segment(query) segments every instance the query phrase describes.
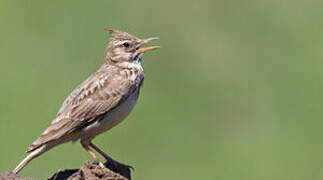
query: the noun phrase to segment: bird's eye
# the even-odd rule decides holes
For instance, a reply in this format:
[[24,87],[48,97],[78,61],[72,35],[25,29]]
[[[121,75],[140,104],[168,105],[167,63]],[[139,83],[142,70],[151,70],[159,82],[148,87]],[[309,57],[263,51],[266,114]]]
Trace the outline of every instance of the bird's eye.
[[125,47],[129,47],[130,46],[129,43],[127,43],[127,42],[122,45]]

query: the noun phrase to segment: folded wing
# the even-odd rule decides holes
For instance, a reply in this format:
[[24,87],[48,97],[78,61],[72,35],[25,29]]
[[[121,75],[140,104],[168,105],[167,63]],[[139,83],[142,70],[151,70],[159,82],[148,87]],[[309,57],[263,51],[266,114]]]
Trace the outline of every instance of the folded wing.
[[94,120],[100,115],[108,112],[126,99],[136,87],[134,81],[131,81],[127,78],[121,78],[121,72],[117,73],[118,69],[111,69],[116,67],[109,67],[110,69],[105,71],[99,71],[93,74],[72,92],[69,97],[65,100],[56,117],[48,128],[43,132],[41,136],[28,147],[27,152],[31,152],[47,142],[55,140],[80,128]]

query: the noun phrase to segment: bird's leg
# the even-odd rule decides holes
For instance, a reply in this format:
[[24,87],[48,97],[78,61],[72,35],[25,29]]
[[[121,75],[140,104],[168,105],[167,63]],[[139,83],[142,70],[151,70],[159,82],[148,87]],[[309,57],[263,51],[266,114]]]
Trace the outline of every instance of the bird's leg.
[[108,164],[109,162],[115,165],[116,166],[125,166],[123,167],[134,169],[132,166],[123,164],[114,160],[108,155],[105,153],[95,145],[91,142],[89,144],[90,148],[91,147],[105,158],[107,160]]
[[89,142],[87,141],[81,141],[82,146],[90,155],[93,159],[93,162],[98,163],[98,165],[102,167],[103,168],[105,168],[104,164],[101,162],[100,161],[95,154],[89,147]]
[[114,161],[114,160],[100,149],[95,145],[91,142],[88,144],[96,151],[100,154],[108,161]]
[[98,159],[94,152],[89,148],[89,144],[84,141],[81,141],[81,144],[83,148],[87,151],[94,160],[98,160]]

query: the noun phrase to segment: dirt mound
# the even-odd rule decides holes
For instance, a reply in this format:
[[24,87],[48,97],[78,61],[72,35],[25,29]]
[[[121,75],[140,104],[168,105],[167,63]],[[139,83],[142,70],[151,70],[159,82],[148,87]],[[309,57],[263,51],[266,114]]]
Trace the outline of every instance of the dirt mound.
[[[126,166],[122,164],[114,162],[112,164],[110,161],[103,164],[97,161],[92,161],[94,162],[85,162],[83,166],[79,169],[68,169],[61,171],[59,171],[53,175],[47,180],[131,180],[130,174],[131,172],[131,167],[130,166]],[[3,174],[0,174],[0,180],[34,180],[36,179],[27,178],[23,178],[9,171],[8,171]]]

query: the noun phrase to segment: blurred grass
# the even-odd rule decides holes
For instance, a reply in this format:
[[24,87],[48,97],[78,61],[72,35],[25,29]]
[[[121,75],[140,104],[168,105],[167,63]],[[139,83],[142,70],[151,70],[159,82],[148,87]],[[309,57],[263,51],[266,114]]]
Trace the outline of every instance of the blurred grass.
[[[299,179],[323,179],[322,112],[323,66],[322,1],[262,0],[250,0],[240,1],[234,0],[168,1],[110,1],[106,0],[88,1],[34,1],[0,0],[0,131],[1,149],[0,172],[14,168],[25,156],[24,150],[48,125],[55,115],[62,102],[71,90],[101,65],[108,37],[102,30],[107,27],[123,30],[142,38],[152,36],[160,36],[161,50],[147,54],[144,59],[146,78],[139,102],[130,116],[121,124],[110,131],[96,138],[95,142],[114,158],[135,166],[134,179],[221,179],[225,180],[238,179],[244,180]],[[75,168],[90,157],[76,144],[63,144],[34,160],[22,171],[22,175],[44,179],[57,169]]]

